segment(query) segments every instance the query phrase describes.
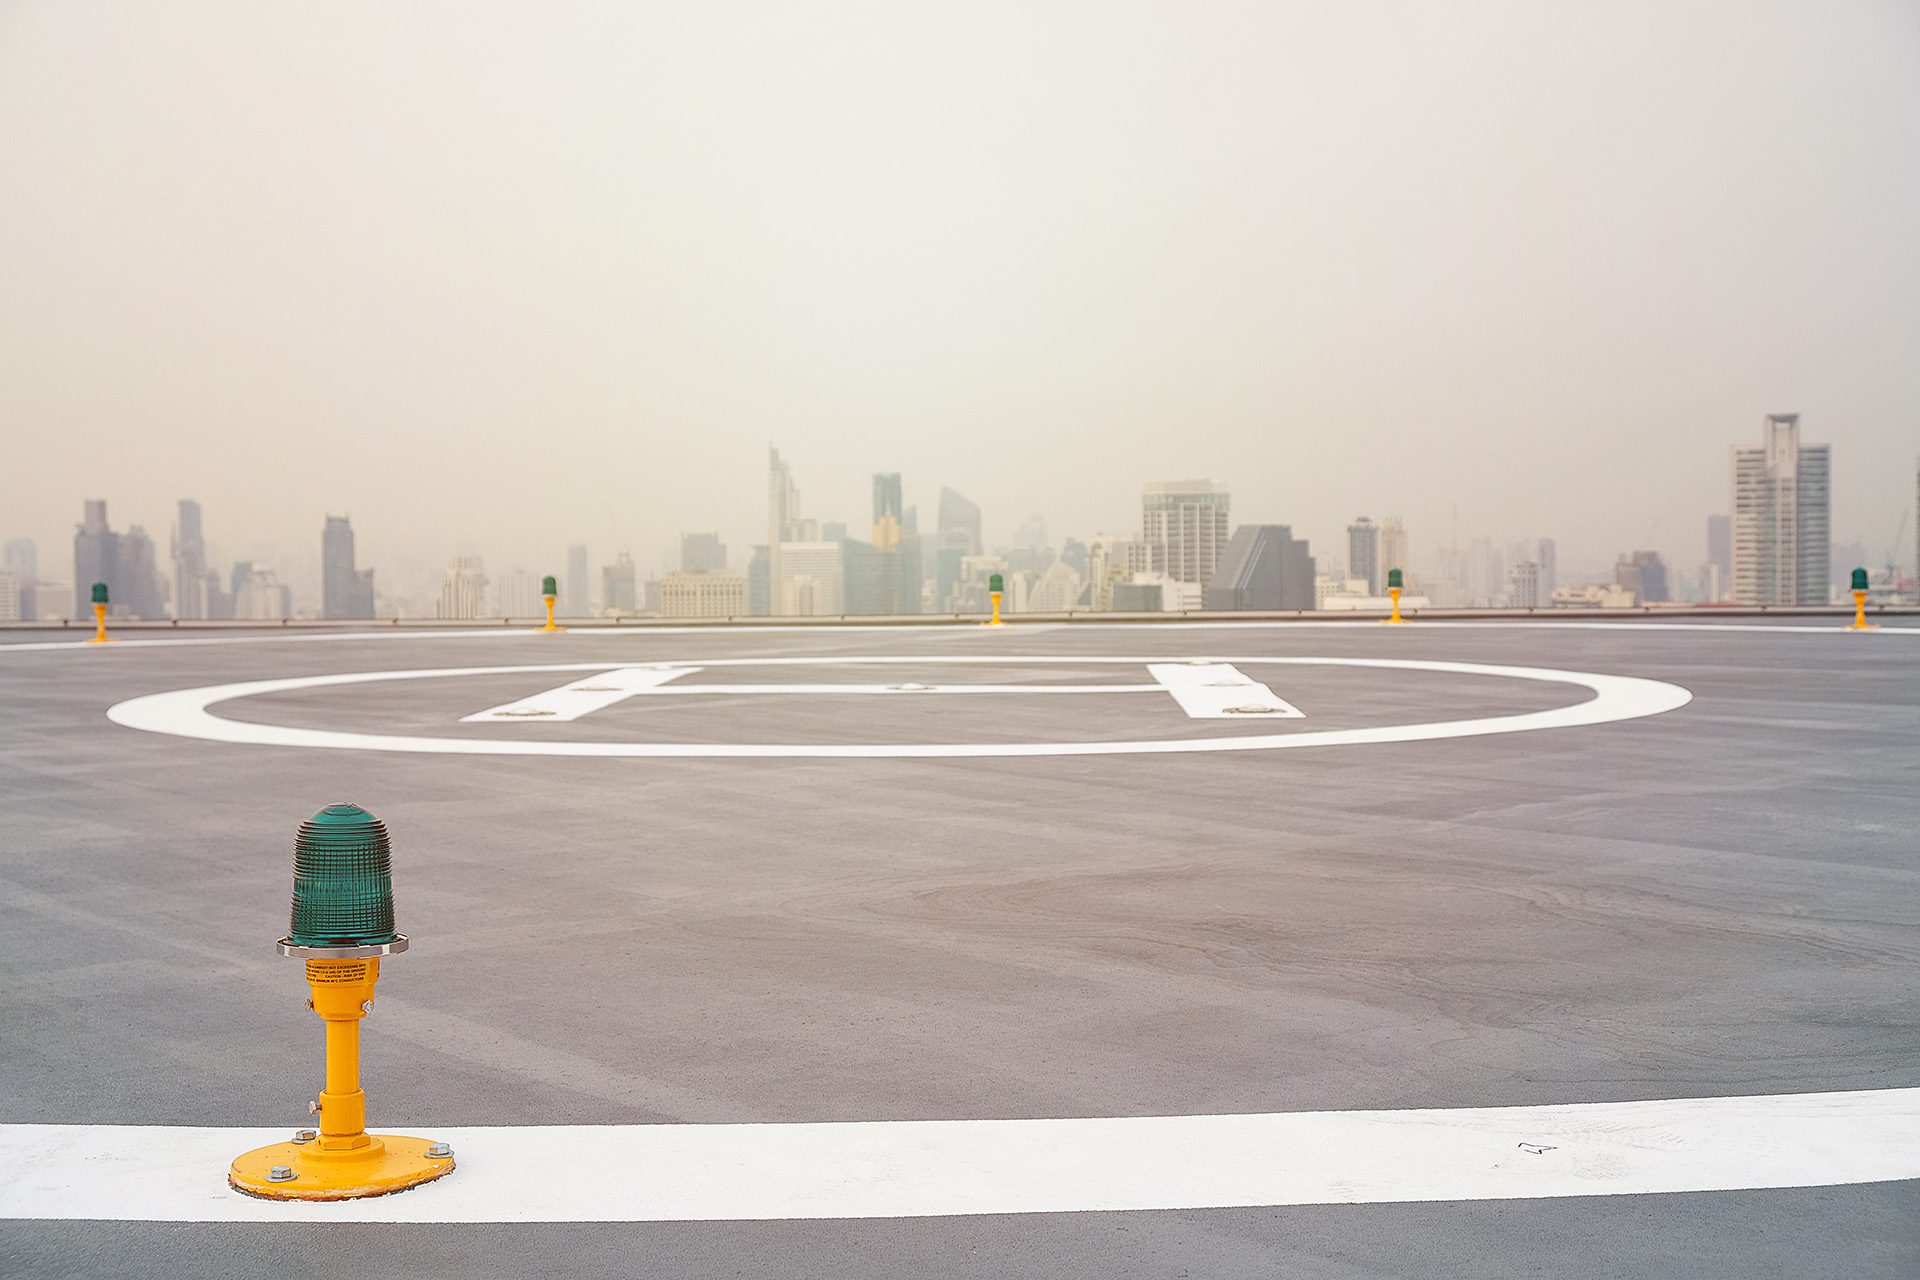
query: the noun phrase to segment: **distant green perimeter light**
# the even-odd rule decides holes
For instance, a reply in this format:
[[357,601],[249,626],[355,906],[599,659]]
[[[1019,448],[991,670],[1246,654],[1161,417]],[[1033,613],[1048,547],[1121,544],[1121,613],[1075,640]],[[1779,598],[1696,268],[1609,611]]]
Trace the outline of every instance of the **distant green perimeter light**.
[[1869,591],[1868,571],[1863,568],[1856,568],[1852,570],[1851,581],[1851,590],[1858,592]]
[[543,578],[542,585],[542,594],[545,596],[557,596],[557,581],[555,576],[549,575]]
[[92,603],[102,605],[109,603],[108,590],[107,584],[103,582],[92,583],[91,594]]
[[1388,571],[1387,585],[1390,590],[1404,588],[1403,573],[1401,569],[1395,568]]
[[1003,593],[1004,589],[1003,582],[1003,576],[997,572],[990,575],[989,587],[992,593]]

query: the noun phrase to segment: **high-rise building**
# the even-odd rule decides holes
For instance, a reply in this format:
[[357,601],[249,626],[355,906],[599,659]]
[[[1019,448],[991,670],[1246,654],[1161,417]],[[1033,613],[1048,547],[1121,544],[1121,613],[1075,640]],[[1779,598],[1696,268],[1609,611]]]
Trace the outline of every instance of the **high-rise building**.
[[748,613],[748,582],[742,575],[708,571],[672,573],[661,580],[661,615],[670,618],[738,617]]
[[1707,519],[1707,559],[1703,574],[1702,598],[1709,602],[1717,602],[1727,599],[1732,588],[1732,562],[1733,558],[1732,517],[1728,515],[1710,515]]
[[982,522],[980,508],[953,489],[944,487],[941,491],[938,520],[938,531],[941,547],[960,546],[962,557],[983,555]]
[[179,619],[204,619],[209,617],[206,592],[207,568],[200,507],[196,500],[179,500],[177,522],[173,535],[171,549],[174,577],[174,616]]
[[563,594],[560,606],[563,616],[576,617],[587,617],[590,611],[588,565],[589,561],[587,546],[574,543],[567,548],[565,578],[561,585]]
[[450,562],[436,605],[436,617],[443,619],[472,619],[487,616],[487,580],[482,559],[476,556],[456,556]]
[[325,516],[322,541],[322,617],[330,619],[372,619],[375,614],[375,594],[372,568],[361,570],[356,567],[355,537],[347,516]]
[[747,571],[747,613],[751,616],[766,616],[770,614],[769,567],[769,552],[765,544],[757,544],[753,548]]
[[4,546],[4,558],[0,563],[6,570],[29,580],[38,580],[37,547],[32,538],[9,539]]
[[920,612],[923,582],[920,537],[906,533],[900,473],[880,473],[873,475],[873,525],[871,542],[842,538],[842,613],[865,615],[914,614]]
[[1540,604],[1548,604],[1557,585],[1557,548],[1554,538],[1543,537],[1537,540],[1536,551],[1539,583],[1538,590]]
[[1615,584],[1633,595],[1633,604],[1660,603],[1671,600],[1666,565],[1658,552],[1647,550],[1635,551],[1630,558],[1623,553],[1615,566]]
[[876,473],[872,479],[872,544],[883,552],[899,544],[902,534],[903,505],[901,475],[897,473]]
[[1215,575],[1203,588],[1202,607],[1209,610],[1314,610],[1316,567],[1306,540],[1292,538],[1290,527],[1285,525],[1239,525],[1228,542]]
[[74,567],[75,617],[84,618],[91,615],[91,587],[96,581],[108,584],[111,613],[120,617],[129,611],[119,581],[119,536],[108,525],[106,500],[84,500],[83,520],[76,528],[74,547]]
[[786,581],[783,559],[783,544],[794,536],[789,525],[799,517],[799,496],[788,467],[781,459],[777,450],[770,447],[768,535],[769,581],[775,585],[770,598],[771,612],[779,616],[786,613],[784,594],[779,585]]
[[636,592],[636,569],[629,552],[624,549],[616,557],[615,563],[602,567],[602,610],[618,615],[638,613],[639,599]]
[[828,616],[844,614],[844,575],[842,543],[813,540],[787,542],[781,546],[778,563],[782,576],[776,585],[775,602],[781,616]]
[[278,620],[291,616],[289,589],[279,583],[273,569],[250,562],[235,565],[232,596],[232,617],[239,619],[262,620]]
[[503,574],[495,584],[493,613],[505,617],[538,617],[544,612],[544,603],[541,592],[541,576],[517,566]]
[[1829,603],[1829,447],[1799,444],[1799,414],[1774,414],[1765,419],[1762,446],[1733,449],[1732,599],[1742,605],[1823,605]]
[[14,620],[35,621],[38,617],[39,593],[37,547],[31,538],[17,538],[7,541],[4,550],[4,572],[13,579],[15,596]]
[[704,573],[725,571],[727,565],[726,546],[721,543],[717,533],[682,534],[678,569],[683,573]]
[[1510,565],[1508,570],[1507,605],[1513,608],[1534,608],[1546,604],[1551,594],[1543,595],[1541,591],[1541,565],[1535,560],[1522,560]]
[[1144,486],[1142,505],[1142,539],[1156,563],[1144,571],[1158,571],[1179,582],[1203,584],[1213,577],[1229,538],[1228,527],[1230,496],[1228,486],[1205,479],[1171,482],[1150,482]]
[[1367,596],[1379,596],[1381,587],[1380,530],[1369,517],[1362,516],[1348,526],[1348,561],[1347,574],[1349,579],[1367,583]]
[[1377,566],[1380,579],[1380,587],[1384,587],[1387,572],[1396,568],[1401,569],[1405,575],[1412,570],[1409,538],[1400,517],[1387,517],[1380,526],[1378,562]]

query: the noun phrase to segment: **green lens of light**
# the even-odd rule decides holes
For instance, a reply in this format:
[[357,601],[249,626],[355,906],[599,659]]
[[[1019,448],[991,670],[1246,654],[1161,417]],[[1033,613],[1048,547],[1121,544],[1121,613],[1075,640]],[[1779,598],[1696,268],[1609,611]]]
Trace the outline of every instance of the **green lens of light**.
[[92,604],[105,604],[109,603],[107,583],[97,582],[92,585]]
[[1003,576],[998,573],[990,574],[990,591],[994,593],[1001,593],[1004,591],[1003,582]]
[[1863,568],[1856,568],[1852,571],[1851,580],[1851,591],[1869,591],[1868,572]]
[[1389,570],[1388,576],[1388,589],[1404,589],[1403,574],[1402,570],[1396,568]]
[[557,581],[555,576],[549,575],[543,578],[542,587],[542,594],[545,596],[557,596]]
[[301,946],[365,946],[395,941],[391,880],[390,842],[384,824],[352,803],[327,806],[301,825],[297,838],[289,942]]

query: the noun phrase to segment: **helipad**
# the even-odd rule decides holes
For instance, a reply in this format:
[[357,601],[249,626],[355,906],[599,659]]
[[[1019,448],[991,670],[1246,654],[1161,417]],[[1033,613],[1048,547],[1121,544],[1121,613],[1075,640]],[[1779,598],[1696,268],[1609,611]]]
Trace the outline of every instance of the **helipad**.
[[[0,990],[0,1272],[70,1274],[343,1273],[630,1275],[1909,1275],[1920,1269],[1920,1079],[1915,1022],[1920,633],[1844,634],[1816,624],[1767,627],[1018,627],[339,637],[0,649],[5,985]],[[294,824],[335,798],[378,811],[395,834],[400,920],[415,946],[388,966],[366,1044],[374,1123],[452,1137],[463,1163],[444,1183],[356,1208],[243,1202],[200,1167],[304,1119],[318,1065],[296,965],[277,956]]]

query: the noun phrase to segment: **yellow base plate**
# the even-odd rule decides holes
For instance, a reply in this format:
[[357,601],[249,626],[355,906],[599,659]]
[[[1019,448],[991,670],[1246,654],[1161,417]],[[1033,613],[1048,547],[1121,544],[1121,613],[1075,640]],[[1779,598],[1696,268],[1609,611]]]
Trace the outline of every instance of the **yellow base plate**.
[[[372,1135],[369,1146],[349,1151],[321,1151],[317,1142],[277,1144],[247,1152],[233,1161],[228,1183],[238,1191],[263,1198],[286,1200],[335,1200],[376,1196],[404,1190],[439,1178],[454,1170],[455,1158],[427,1156],[428,1139],[391,1135]],[[268,1173],[275,1166],[289,1166],[296,1175],[292,1180],[278,1182],[270,1180]]]

